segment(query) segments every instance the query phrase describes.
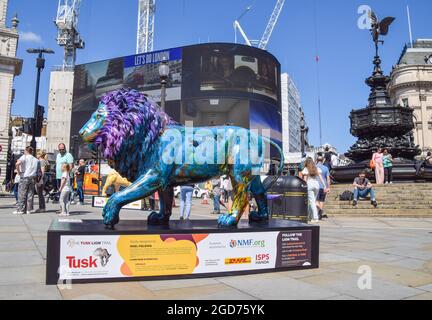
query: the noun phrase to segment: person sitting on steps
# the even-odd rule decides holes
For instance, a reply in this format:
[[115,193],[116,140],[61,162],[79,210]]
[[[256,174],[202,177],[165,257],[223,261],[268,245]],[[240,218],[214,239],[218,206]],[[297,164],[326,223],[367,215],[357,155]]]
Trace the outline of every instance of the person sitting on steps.
[[374,190],[373,190],[371,182],[366,178],[366,174],[365,171],[359,172],[359,176],[354,179],[354,184],[353,182],[354,190],[354,197],[352,205],[356,207],[359,197],[364,198],[366,198],[369,194],[371,199],[371,204],[376,208],[378,204],[377,203]]

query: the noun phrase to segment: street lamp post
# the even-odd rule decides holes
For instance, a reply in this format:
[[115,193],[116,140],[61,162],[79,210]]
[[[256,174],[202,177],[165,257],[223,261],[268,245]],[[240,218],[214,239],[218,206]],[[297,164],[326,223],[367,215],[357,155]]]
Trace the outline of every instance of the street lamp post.
[[302,158],[305,151],[305,136],[306,130],[307,130],[305,121],[303,112],[301,115],[300,123],[301,141],[301,150]]
[[39,101],[38,103],[39,97],[40,75],[45,66],[45,60],[43,56],[44,53],[48,54],[52,54],[55,52],[54,51],[50,49],[41,48],[39,49],[28,49],[27,52],[33,54],[38,54],[38,56],[36,60],[37,76],[36,85],[35,100],[34,109],[34,115],[32,123],[32,137],[31,144],[30,144],[34,151],[35,154],[36,152],[36,123]]
[[159,72],[161,84],[161,105],[160,103],[161,110],[165,112],[166,92],[166,88],[168,81],[169,71],[170,73],[168,62],[166,58],[164,57],[159,67]]

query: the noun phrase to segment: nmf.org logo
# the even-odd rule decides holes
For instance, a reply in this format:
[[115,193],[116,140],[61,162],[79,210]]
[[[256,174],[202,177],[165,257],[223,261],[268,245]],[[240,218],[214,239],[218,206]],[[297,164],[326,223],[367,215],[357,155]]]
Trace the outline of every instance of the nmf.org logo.
[[230,239],[229,246],[232,248],[242,248],[259,247],[264,248],[265,246],[265,240],[244,239],[240,239],[236,240],[232,239],[231,241]]

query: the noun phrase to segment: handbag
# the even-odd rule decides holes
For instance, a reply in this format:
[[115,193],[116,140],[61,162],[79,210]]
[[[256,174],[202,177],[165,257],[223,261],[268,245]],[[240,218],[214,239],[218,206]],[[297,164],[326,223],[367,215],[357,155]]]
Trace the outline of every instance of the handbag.
[[376,165],[375,166],[375,162],[372,158],[372,160],[370,160],[370,164],[369,165],[372,170],[374,170]]

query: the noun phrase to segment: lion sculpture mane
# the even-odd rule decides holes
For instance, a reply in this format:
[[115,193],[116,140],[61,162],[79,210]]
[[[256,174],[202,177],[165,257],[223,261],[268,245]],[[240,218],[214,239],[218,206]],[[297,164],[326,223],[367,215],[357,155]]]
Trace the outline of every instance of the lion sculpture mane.
[[[268,221],[266,190],[271,185],[263,186],[259,175],[254,175],[254,170],[263,166],[263,149],[265,143],[273,144],[280,154],[281,159],[280,163],[283,164],[283,157],[280,147],[266,138],[242,128],[232,126],[216,127],[192,128],[194,133],[204,130],[210,134],[206,135],[216,143],[216,138],[222,134],[225,139],[223,151],[223,163],[218,162],[192,163],[185,161],[166,161],[167,150],[178,150],[173,147],[172,132],[176,132],[180,139],[178,144],[185,144],[187,128],[174,121],[154,103],[134,89],[120,89],[106,94],[102,97],[98,108],[80,131],[81,138],[93,150],[99,149],[110,165],[114,169],[122,176],[132,182],[130,186],[112,195],[103,209],[104,222],[109,229],[119,222],[119,214],[121,207],[129,203],[149,196],[155,192],[159,193],[160,211],[151,213],[148,218],[148,224],[168,224],[172,212],[173,188],[178,185],[203,182],[222,175],[227,175],[232,179],[234,199],[231,211],[218,217],[219,226],[236,226],[248,202],[248,192],[252,193],[257,203],[258,211],[249,213],[250,222]],[[260,145],[261,161],[244,163],[239,161],[242,156],[239,151],[242,142],[235,136],[238,130],[248,131],[249,143],[253,140]],[[193,135],[192,147],[196,152],[202,145],[203,141]],[[185,145],[176,156],[183,159],[194,152],[188,152]]]

